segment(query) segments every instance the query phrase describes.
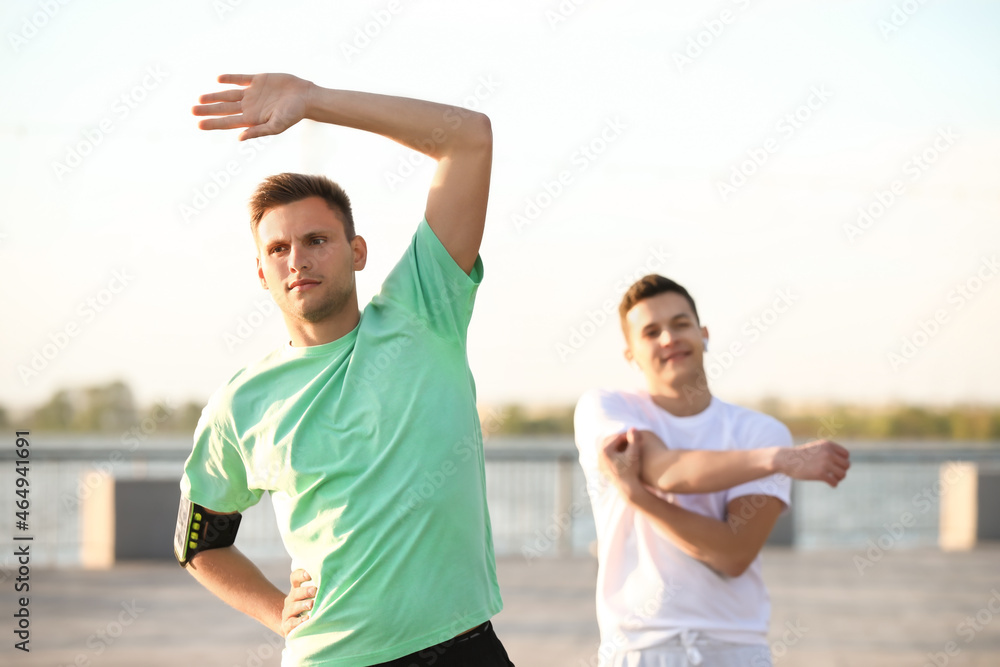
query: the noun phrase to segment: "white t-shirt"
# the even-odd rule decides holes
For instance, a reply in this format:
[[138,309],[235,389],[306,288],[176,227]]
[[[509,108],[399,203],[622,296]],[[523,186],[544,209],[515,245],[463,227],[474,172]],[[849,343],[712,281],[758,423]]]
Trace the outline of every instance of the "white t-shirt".
[[[645,390],[636,393],[595,390],[582,396],[575,411],[575,436],[594,512],[598,539],[597,612],[602,641],[600,655],[605,658],[614,653],[647,649],[684,633],[696,632],[709,639],[749,644],[766,644],[770,613],[770,600],[761,576],[760,557],[739,577],[726,577],[682,552],[640,512],[630,506],[598,470],[598,445],[603,439],[633,427],[654,432],[672,449],[730,450],[792,445],[790,433],[780,421],[766,415],[713,398],[708,408],[696,415],[678,418],[656,405]],[[722,520],[729,502],[738,497],[759,494],[777,497],[787,506],[790,500],[790,479],[779,474],[716,493],[700,494],[660,494],[664,498],[688,510]]]

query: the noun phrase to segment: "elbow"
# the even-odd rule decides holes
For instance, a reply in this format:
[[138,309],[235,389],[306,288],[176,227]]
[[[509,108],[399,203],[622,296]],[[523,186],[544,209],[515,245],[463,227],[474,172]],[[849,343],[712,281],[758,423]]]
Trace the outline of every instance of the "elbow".
[[658,477],[652,485],[659,490],[666,493],[682,494],[691,493],[699,493],[699,481],[682,476],[678,466],[671,466]]
[[465,111],[468,116],[463,123],[465,134],[465,139],[468,145],[480,150],[492,151],[493,141],[492,125],[489,117],[485,114],[478,112]]
[[667,493],[681,493],[681,480],[677,479],[670,475],[665,474],[657,478],[654,485],[660,491]]
[[754,558],[748,558],[738,554],[735,554],[721,562],[719,571],[727,577],[734,578],[741,576],[747,571],[754,561]]
[[745,562],[737,562],[731,564],[722,571],[727,577],[734,578],[738,577],[745,573],[751,563]]

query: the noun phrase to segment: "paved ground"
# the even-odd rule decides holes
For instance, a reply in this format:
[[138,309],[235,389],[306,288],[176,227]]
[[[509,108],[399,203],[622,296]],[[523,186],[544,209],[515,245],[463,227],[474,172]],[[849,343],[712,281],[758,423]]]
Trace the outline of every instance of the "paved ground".
[[[1000,544],[965,553],[945,554],[932,550],[886,552],[860,573],[854,556],[866,556],[861,552],[797,552],[770,548],[765,554],[765,572],[774,604],[771,639],[776,667],[922,667],[929,665],[996,667],[1000,664],[1000,617],[1000,578]],[[202,666],[207,667],[261,667],[278,665],[278,637],[214,599],[175,564],[125,564],[109,572],[31,571],[29,654],[13,650],[15,598],[10,577],[3,579],[0,665],[106,667]],[[526,561],[511,558],[498,564],[506,608],[494,621],[517,667],[580,667],[593,663],[597,642],[593,596],[595,561],[587,560]],[[285,565],[279,562],[265,569],[276,582],[285,582]]]

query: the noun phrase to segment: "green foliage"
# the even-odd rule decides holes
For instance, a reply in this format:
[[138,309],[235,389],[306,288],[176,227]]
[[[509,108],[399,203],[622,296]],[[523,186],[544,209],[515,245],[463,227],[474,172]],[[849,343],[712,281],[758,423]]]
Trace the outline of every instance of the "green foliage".
[[872,408],[838,405],[806,411],[789,412],[779,405],[771,404],[768,413],[785,423],[796,437],[843,439],[920,439],[982,441],[1000,440],[1000,407],[966,406],[949,407],[903,406]]
[[[907,405],[875,408],[835,404],[804,410],[790,410],[778,399],[770,398],[762,401],[756,408],[781,420],[798,438],[865,439],[914,439],[988,441],[1000,441],[1000,406],[971,406],[937,407]],[[203,402],[190,401],[178,405],[159,403],[143,408],[136,407],[131,389],[123,382],[117,381],[105,385],[59,390],[48,401],[32,410],[22,418],[15,418],[0,405],[0,427],[56,431],[151,435],[155,433],[192,433],[201,414]],[[573,406],[530,407],[511,404],[490,412],[483,425],[492,433],[506,435],[571,435],[573,431]]]
[[504,435],[540,435],[573,434],[573,406],[535,409],[529,410],[519,405],[507,405],[500,409],[500,413],[493,433]]
[[21,419],[12,420],[0,406],[0,425],[5,421],[16,421],[15,427],[44,431],[87,433],[123,434],[127,433],[148,435],[154,432],[192,433],[202,411],[202,403],[188,402],[178,406],[160,403],[144,408],[137,407],[131,390],[125,382],[117,381],[103,385],[59,390],[45,403],[31,410]]

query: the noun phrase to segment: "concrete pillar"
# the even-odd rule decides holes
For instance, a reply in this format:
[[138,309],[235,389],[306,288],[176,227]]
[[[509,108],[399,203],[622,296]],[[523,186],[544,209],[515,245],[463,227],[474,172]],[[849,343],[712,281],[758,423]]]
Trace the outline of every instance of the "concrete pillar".
[[951,461],[941,465],[939,483],[941,488],[939,545],[943,551],[959,551],[973,549],[976,543],[977,527],[977,467],[976,463]]
[[95,485],[91,485],[93,469],[80,474],[88,476],[87,484],[92,489],[80,505],[82,534],[80,560],[84,569],[108,569],[113,566],[115,559],[115,500],[114,478],[105,473],[100,473],[101,480]]

